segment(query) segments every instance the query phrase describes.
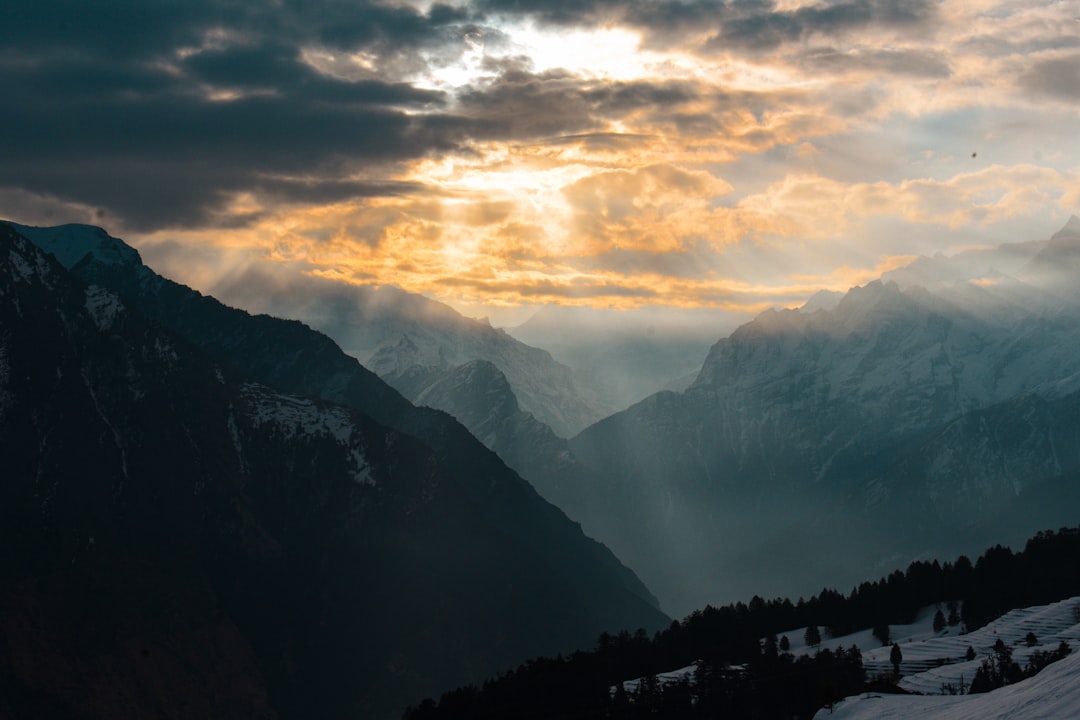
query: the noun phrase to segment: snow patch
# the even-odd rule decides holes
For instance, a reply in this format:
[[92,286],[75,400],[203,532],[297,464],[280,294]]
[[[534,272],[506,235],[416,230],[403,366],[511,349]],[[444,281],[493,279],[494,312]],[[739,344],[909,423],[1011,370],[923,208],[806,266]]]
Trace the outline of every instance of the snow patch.
[[34,268],[22,255],[13,248],[9,251],[9,262],[18,278],[25,282],[29,282],[34,276]]
[[253,422],[257,427],[270,426],[288,438],[307,436],[329,436],[344,449],[352,469],[353,480],[358,484],[375,485],[375,480],[363,451],[361,434],[346,409],[336,406],[318,404],[309,398],[272,393],[259,386],[250,384],[244,386],[244,394],[251,404]]
[[124,308],[117,295],[97,285],[92,285],[86,288],[86,297],[85,308],[99,330],[105,331],[111,329],[115,323],[118,316]]

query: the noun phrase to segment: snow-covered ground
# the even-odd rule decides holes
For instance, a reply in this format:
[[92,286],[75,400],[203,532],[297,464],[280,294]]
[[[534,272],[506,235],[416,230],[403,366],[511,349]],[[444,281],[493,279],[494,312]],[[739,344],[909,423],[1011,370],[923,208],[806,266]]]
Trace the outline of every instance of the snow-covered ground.
[[[903,695],[880,696],[873,694],[849,698],[835,708],[833,715],[824,709],[816,716],[818,720],[833,718],[940,718],[947,720],[1002,718],[1080,718],[1080,596],[1055,603],[1014,610],[972,633],[961,634],[953,627],[936,634],[932,628],[933,607],[925,609],[911,626],[891,626],[893,640],[900,644],[903,655],[900,687],[923,696]],[[982,660],[993,653],[992,647],[1000,639],[1012,648],[1014,660],[1024,667],[1034,650],[1053,651],[1065,640],[1075,651],[1065,659],[1051,665],[1035,677],[991,693],[975,695],[943,695],[943,687],[947,684],[958,689],[969,684]],[[890,646],[862,650],[868,676],[891,671]],[[848,648],[857,635],[828,640],[829,646],[842,645]],[[975,650],[977,659],[970,661],[963,659],[969,646]],[[1029,647],[1025,640],[1029,632],[1035,635],[1037,644]]]
[[[882,646],[869,629],[838,637],[830,637],[822,630],[823,640],[816,648],[805,645],[805,627],[777,634],[788,638],[791,654],[809,656],[822,649],[860,647],[868,677],[893,671],[890,656],[892,641],[900,645],[902,654],[900,687],[915,695],[862,695],[845,700],[832,711],[821,710],[815,720],[891,718],[941,718],[945,720],[965,720],[969,718],[1080,718],[1080,595],[1060,602],[1014,610],[971,633],[962,633],[962,626],[947,627],[938,633],[933,630],[933,618],[938,609],[947,613],[945,603],[924,608],[910,624],[890,626],[890,645]],[[991,654],[999,638],[1013,650],[1013,659],[1023,667],[1034,651],[1052,652],[1065,640],[1075,651],[1064,660],[1053,664],[1033,678],[991,693],[976,695],[945,695],[946,684],[958,689],[969,684],[982,660]],[[695,664],[657,675],[661,686],[685,678],[693,682]],[[622,682],[628,694],[636,690],[641,678]],[[965,660],[968,647],[975,649],[976,660]],[[1034,633],[1037,644],[1028,647],[1027,634]],[[1040,705],[1043,692],[1045,703]]]
[[[668,684],[680,681],[685,679],[692,683],[694,679],[695,672],[697,668],[697,663],[685,667],[670,671],[658,674],[657,677],[658,682],[661,687]],[[624,690],[629,694],[636,692],[642,679],[642,677],[622,682]],[[612,694],[616,691],[614,686],[609,690]]]
[[1075,651],[1066,658],[1050,665],[1033,678],[985,694],[954,696],[924,696],[864,694],[844,700],[831,710],[823,709],[816,714],[815,720],[1062,720],[1080,717],[1080,652]]

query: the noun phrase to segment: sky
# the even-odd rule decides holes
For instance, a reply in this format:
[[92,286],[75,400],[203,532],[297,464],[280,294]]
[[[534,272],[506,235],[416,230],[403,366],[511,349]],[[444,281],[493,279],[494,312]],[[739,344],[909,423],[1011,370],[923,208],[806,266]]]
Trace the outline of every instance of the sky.
[[1080,0],[1033,2],[986,0],[626,0],[483,0],[437,3],[420,0],[13,0],[0,10],[0,216],[26,224],[94,223],[131,242],[156,270],[207,292],[259,268],[360,284],[393,285],[447,302],[467,314],[511,321],[544,304],[606,309],[667,308],[745,312],[798,304],[818,289],[847,290],[917,256],[1005,242],[1046,239],[1080,208]]

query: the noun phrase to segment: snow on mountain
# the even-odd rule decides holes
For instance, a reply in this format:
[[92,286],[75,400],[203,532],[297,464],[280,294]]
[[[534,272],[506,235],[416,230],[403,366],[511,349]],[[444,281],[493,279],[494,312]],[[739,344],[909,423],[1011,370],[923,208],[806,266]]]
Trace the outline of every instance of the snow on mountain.
[[255,311],[296,318],[329,335],[344,349],[383,379],[392,380],[415,367],[450,370],[475,360],[490,361],[506,376],[523,410],[531,413],[565,438],[612,411],[569,368],[553,359],[548,351],[525,344],[484,320],[465,317],[443,303],[393,287],[350,286],[310,277],[267,280],[251,272],[216,290],[222,297]]
[[[918,557],[969,552],[1007,533],[1026,535],[1060,521],[1055,508],[1069,508],[1070,478],[1080,467],[1071,439],[1079,424],[1069,389],[1080,369],[1078,308],[1059,285],[1042,286],[1007,275],[983,284],[988,267],[1006,267],[1013,273],[1053,250],[1053,266],[1076,277],[1067,238],[967,257],[955,273],[949,258],[926,261],[941,271],[933,289],[884,279],[851,289],[832,310],[768,310],[713,345],[694,384],[682,393],[662,392],[601,421],[570,440],[570,448],[583,463],[610,478],[613,495],[591,500],[608,511],[619,531],[601,537],[632,564],[675,612],[756,593],[798,596],[825,584],[840,585],[904,565]],[[1054,481],[1057,502],[1034,492]],[[1010,503],[1026,508],[1023,516],[1009,519]],[[567,506],[570,515],[587,516],[589,509]]]
[[252,423],[255,427],[268,429],[274,436],[289,439],[329,436],[342,448],[347,466],[351,466],[352,479],[358,484],[375,485],[371,466],[365,457],[363,433],[345,408],[318,402],[306,397],[287,395],[270,391],[260,385],[249,383],[243,386],[244,399],[249,403]]
[[505,376],[523,410],[531,413],[563,437],[567,437],[609,413],[610,409],[580,384],[570,369],[554,360],[548,352],[525,344],[485,323],[458,316],[451,322],[430,323],[417,321],[400,322],[394,336],[381,344],[364,363],[393,386],[398,377],[414,368],[433,368],[439,370],[451,370],[477,360],[489,361]]
[[818,310],[832,310],[840,303],[844,296],[844,293],[838,291],[820,290],[810,297],[798,310],[804,313],[814,312]]
[[85,307],[93,318],[99,329],[104,330],[111,328],[116,319],[117,315],[124,308],[118,296],[114,293],[95,285],[91,285],[86,288],[86,302]]
[[[315,278],[267,279],[250,272],[222,288],[226,300],[233,296],[249,310],[300,320],[325,333],[379,376],[388,379],[415,366],[451,369],[473,360],[489,360],[506,375],[522,407],[565,438],[612,411],[592,391],[582,385],[569,368],[555,361],[547,351],[526,345],[484,320],[468,319],[442,303],[392,287],[354,287]],[[84,224],[37,228],[8,223],[40,247],[53,254],[68,268],[90,257],[102,265],[125,265],[140,269],[144,282],[152,282],[153,274],[143,266],[138,252],[102,229]]]
[[102,262],[135,265],[141,265],[140,256],[135,249],[113,238],[102,228],[78,224],[71,224],[54,227],[34,227],[7,223],[48,253],[52,254],[66,267],[72,267],[88,255]]

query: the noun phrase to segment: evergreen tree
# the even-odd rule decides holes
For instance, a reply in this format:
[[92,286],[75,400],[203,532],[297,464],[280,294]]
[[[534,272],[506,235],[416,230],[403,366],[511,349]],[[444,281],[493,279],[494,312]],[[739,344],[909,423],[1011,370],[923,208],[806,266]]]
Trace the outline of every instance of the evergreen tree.
[[778,653],[778,641],[775,633],[770,633],[765,640],[763,651],[767,657],[775,657]]
[[933,618],[933,628],[934,632],[939,633],[946,627],[946,618],[942,611],[938,609]]
[[958,625],[960,622],[960,617],[956,601],[950,601],[947,606],[948,614],[947,622],[950,627]]
[[965,654],[965,659],[972,662],[976,657],[976,652],[973,647],[974,646],[969,645]]
[[1035,647],[1038,643],[1037,637],[1034,633],[1029,631],[1025,637],[1025,641],[1028,647]]
[[893,665],[895,675],[899,677],[900,673],[900,667],[903,657],[903,655],[900,647],[897,643],[893,643],[890,655],[890,661]]
[[790,649],[790,642],[787,636],[783,635],[780,639],[779,643],[779,647],[781,651],[787,653]]
[[821,636],[819,628],[816,624],[810,624],[805,632],[804,639],[807,645],[811,647],[817,647],[821,641]]
[[880,642],[883,647],[889,644],[890,640],[890,629],[888,623],[879,623],[873,627],[872,634]]

